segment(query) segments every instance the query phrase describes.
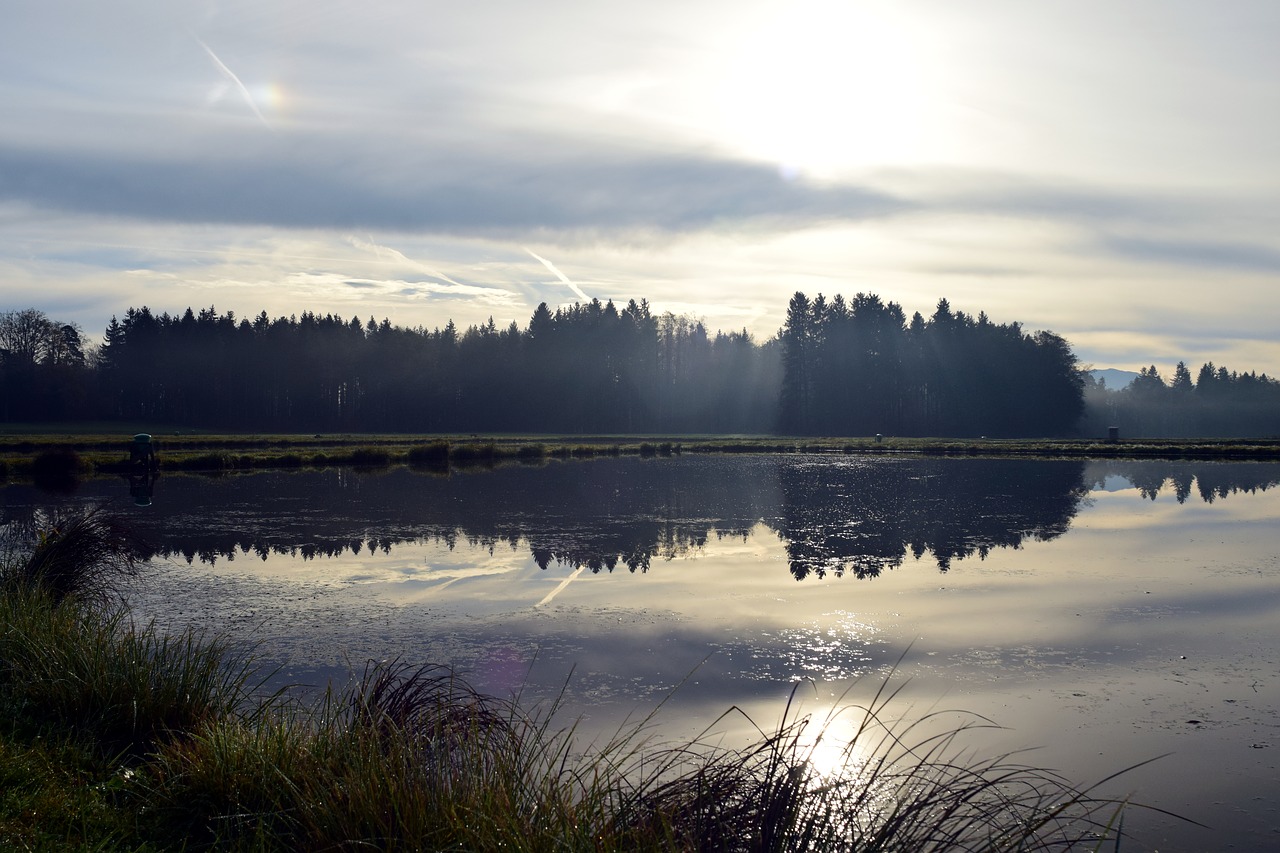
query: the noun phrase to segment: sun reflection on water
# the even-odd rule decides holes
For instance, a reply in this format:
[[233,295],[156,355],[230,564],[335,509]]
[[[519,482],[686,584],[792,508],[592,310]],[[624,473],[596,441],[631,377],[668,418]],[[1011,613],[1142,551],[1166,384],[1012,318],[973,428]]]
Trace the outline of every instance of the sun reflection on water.
[[[772,662],[780,662],[795,677],[813,678],[828,682],[861,677],[873,673],[883,655],[873,654],[872,647],[883,645],[882,631],[875,625],[848,611],[839,610],[823,615],[821,619],[806,625],[782,628],[776,634],[777,642],[767,655]],[[756,653],[753,657],[762,657],[764,653]],[[775,673],[771,672],[765,677],[772,677]]]

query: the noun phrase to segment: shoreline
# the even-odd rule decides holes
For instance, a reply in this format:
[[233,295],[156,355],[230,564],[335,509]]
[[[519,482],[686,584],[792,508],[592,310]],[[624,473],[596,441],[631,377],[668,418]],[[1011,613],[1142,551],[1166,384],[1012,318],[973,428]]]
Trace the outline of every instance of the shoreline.
[[[626,456],[657,457],[688,453],[757,454],[927,455],[932,456],[1029,458],[1251,460],[1280,460],[1280,439],[974,439],[954,438],[659,435],[573,435],[231,434],[178,431],[168,434],[156,433],[157,471],[226,472],[245,470],[316,468],[340,466],[370,468],[406,464],[430,469],[481,468],[508,463],[537,464],[552,460]],[[129,462],[129,433],[0,432],[0,475],[10,479],[72,478],[102,474],[147,473]]]

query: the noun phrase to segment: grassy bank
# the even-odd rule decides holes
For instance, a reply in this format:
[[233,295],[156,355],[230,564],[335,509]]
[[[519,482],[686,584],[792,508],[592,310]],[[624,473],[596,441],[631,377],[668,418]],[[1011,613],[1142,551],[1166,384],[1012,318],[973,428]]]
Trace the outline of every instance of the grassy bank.
[[[893,696],[886,682],[821,720],[789,713],[741,750],[703,740],[662,745],[652,718],[603,743],[581,743],[572,729],[553,729],[551,711],[530,712],[515,702],[479,695],[445,669],[396,661],[368,667],[317,700],[261,692],[250,657],[190,632],[170,637],[132,621],[111,591],[112,577],[137,568],[137,546],[113,519],[92,513],[44,535],[31,552],[7,555],[0,574],[0,848],[43,850],[654,850],[977,850],[1100,849],[1118,831],[1121,803],[1095,798],[1052,773],[1019,763],[1014,755],[979,759],[967,749],[966,734],[981,721],[963,717],[939,729],[936,717],[912,724],[884,716]],[[845,766],[821,774],[810,756],[823,749],[837,715],[853,720],[855,735],[840,745]]]
[[[508,463],[537,464],[548,460],[621,456],[667,456],[685,453],[749,454],[761,453],[900,454],[1007,457],[1218,459],[1280,459],[1280,440],[1157,440],[960,439],[879,437],[833,438],[686,436],[511,436],[305,435],[224,435],[187,432],[156,436],[161,470],[210,472],[263,469],[343,466],[372,467],[405,464],[445,471],[452,467],[480,467]],[[57,481],[83,476],[131,472],[128,448],[130,434],[33,432],[0,434],[0,477]]]

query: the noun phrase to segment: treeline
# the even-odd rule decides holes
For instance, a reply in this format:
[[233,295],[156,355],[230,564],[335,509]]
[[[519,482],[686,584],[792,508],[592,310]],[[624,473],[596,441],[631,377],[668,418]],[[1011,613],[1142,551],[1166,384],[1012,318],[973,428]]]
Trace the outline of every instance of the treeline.
[[917,311],[908,323],[900,305],[884,302],[876,295],[858,294],[847,302],[839,294],[828,302],[821,294],[811,301],[801,292],[790,300],[785,326],[781,333],[783,371],[780,426],[785,433],[851,435],[875,433],[942,436],[1045,436],[1071,433],[1083,410],[1083,374],[1067,341],[1052,332],[1025,333],[1019,323],[993,324],[984,312],[975,317],[952,309],[944,298],[928,321]]
[[264,312],[250,320],[209,308],[176,316],[131,308],[107,327],[102,345],[75,375],[62,375],[41,359],[4,358],[1,376],[9,421],[78,417],[232,430],[344,432],[755,433],[769,432],[775,424],[778,376],[776,343],[756,344],[746,332],[710,334],[702,323],[669,314],[654,316],[645,302],[630,301],[623,309],[595,300],[552,311],[540,304],[525,329],[484,324],[459,331],[452,322],[433,330],[309,313],[272,319]]
[[1120,429],[1122,437],[1201,437],[1280,436],[1280,381],[1255,372],[1241,373],[1208,362],[1202,365],[1194,378],[1185,362],[1179,362],[1170,381],[1166,382],[1154,365],[1142,368],[1136,378],[1123,389],[1110,389],[1101,381],[1086,380],[1087,417],[1082,429],[1100,433],[1110,426]]
[[424,328],[305,312],[297,316],[241,318],[210,308],[173,315],[133,307],[107,326],[101,346],[90,346],[81,330],[31,309],[0,313],[0,418],[5,422],[92,420],[266,432],[511,432],[576,434],[655,433],[950,436],[1100,436],[1117,425],[1125,436],[1266,436],[1280,434],[1280,384],[1264,375],[1234,373],[1207,363],[1194,381],[1183,364],[1168,385],[1152,367],[1124,392],[1094,384],[1063,337],[955,310],[943,298],[928,319],[872,294],[810,298],[796,292],[779,335],[759,343],[745,331],[713,334],[696,318],[652,313],[647,302],[573,304],[553,311],[540,304],[527,325]]

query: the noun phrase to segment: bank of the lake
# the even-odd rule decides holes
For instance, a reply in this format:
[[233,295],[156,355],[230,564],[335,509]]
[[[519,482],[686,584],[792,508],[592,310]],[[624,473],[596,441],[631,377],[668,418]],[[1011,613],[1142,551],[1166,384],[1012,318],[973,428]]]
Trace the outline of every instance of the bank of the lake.
[[[834,437],[678,435],[523,435],[285,434],[209,434],[187,429],[150,434],[159,471],[221,471],[311,468],[338,466],[369,467],[406,464],[430,468],[481,467],[507,463],[538,463],[546,460],[628,456],[668,456],[686,453],[753,454],[824,453],[854,455],[905,454],[976,457],[1115,459],[1280,459],[1280,439],[1013,439],[917,438],[888,436]],[[79,431],[51,427],[46,431],[0,431],[0,476],[24,479],[130,473],[138,468],[129,456],[133,432],[103,432],[101,423]]]

